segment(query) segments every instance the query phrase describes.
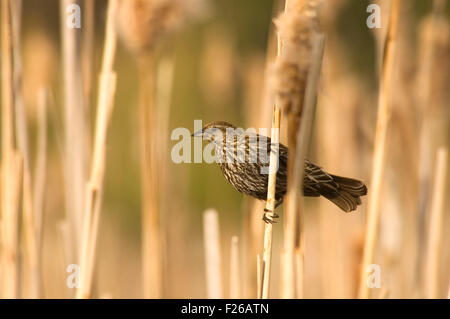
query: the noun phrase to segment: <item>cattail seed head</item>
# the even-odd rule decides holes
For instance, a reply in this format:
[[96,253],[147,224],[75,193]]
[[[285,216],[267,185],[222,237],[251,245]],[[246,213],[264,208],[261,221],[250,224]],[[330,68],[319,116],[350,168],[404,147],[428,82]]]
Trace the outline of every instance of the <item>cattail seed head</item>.
[[206,15],[208,11],[208,7],[205,0],[121,0],[119,7],[117,21],[118,32],[126,46],[132,51],[137,54],[147,53],[150,50],[158,43],[160,39],[178,30],[183,23],[189,20],[196,20],[200,19]]
[[136,53],[143,53],[152,49],[156,42],[164,35],[175,29],[178,23],[179,8],[178,1],[170,0],[121,0],[118,12],[118,29],[122,39],[127,47],[132,51]]
[[306,84],[307,74],[310,63],[312,51],[312,43],[314,36],[318,29],[318,9],[319,1],[313,0],[297,0],[289,2],[285,12],[278,18],[275,21],[281,42],[281,53],[276,59],[273,71],[272,84],[275,94],[276,102],[283,111],[288,112],[299,109],[302,102]]

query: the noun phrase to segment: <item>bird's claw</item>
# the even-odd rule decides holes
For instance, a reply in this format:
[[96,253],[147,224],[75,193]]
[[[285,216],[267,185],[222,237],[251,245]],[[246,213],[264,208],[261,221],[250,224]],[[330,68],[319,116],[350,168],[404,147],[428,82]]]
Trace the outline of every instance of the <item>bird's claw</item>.
[[262,219],[263,219],[264,222],[268,224],[268,223],[272,224],[278,222],[274,219],[279,217],[279,215],[270,210],[266,208],[264,208],[264,212],[265,212]]
[[268,213],[272,213],[273,218],[278,218],[279,216],[279,215],[270,210],[266,208],[264,208],[264,212]]

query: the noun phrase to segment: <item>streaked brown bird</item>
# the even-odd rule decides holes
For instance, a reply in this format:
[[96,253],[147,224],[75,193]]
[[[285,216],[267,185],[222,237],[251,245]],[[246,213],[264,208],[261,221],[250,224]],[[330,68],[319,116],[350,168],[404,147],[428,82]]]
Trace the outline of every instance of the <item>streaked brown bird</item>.
[[[267,194],[269,158],[271,147],[271,138],[257,134],[256,131],[240,129],[225,121],[215,121],[206,125],[199,131],[195,132],[192,136],[201,137],[213,144],[216,159],[225,178],[240,192],[262,200],[266,200]],[[303,183],[303,190],[304,196],[317,197],[321,195],[330,200],[345,212],[354,211],[361,202],[360,196],[367,195],[367,188],[363,182],[355,179],[329,174],[320,167],[305,159],[305,171]],[[287,190],[287,176],[288,148],[280,143],[279,148],[279,164],[276,182],[276,208],[282,203]],[[273,221],[264,214],[263,220],[268,223]],[[275,213],[273,217],[279,217]]]

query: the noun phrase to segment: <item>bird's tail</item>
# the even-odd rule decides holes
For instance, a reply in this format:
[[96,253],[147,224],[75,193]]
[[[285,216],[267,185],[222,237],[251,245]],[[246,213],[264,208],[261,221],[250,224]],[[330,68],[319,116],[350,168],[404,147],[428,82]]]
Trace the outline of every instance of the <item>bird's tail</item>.
[[348,212],[355,210],[357,206],[361,204],[360,196],[363,196],[367,194],[367,188],[365,184],[359,180],[338,176],[329,174],[337,185],[338,183],[338,191],[332,195],[331,194],[323,195],[328,199],[342,209],[343,211]]

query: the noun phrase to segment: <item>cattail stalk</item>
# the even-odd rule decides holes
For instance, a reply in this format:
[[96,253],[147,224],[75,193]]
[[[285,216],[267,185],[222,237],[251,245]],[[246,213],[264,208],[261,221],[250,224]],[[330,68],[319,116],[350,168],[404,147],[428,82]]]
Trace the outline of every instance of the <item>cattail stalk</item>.
[[67,23],[71,13],[67,11],[71,4],[79,4],[79,1],[67,0],[61,0],[60,5],[61,27],[62,41],[64,96],[65,149],[64,154],[65,184],[65,206],[67,218],[69,222],[71,242],[70,260],[74,261],[78,261],[79,255],[78,256],[81,239],[81,230],[83,221],[84,203],[84,197],[86,181],[85,131],[86,133],[84,99],[82,79],[81,46],[81,33],[80,29],[70,27]]
[[[57,230],[57,239],[61,242],[62,258],[62,266],[65,271],[70,270],[69,266],[73,264],[72,259],[71,261],[72,255],[71,249],[72,249],[70,228],[69,223],[66,219],[57,222],[56,226]],[[65,298],[73,298],[73,294],[72,289],[66,292]],[[80,278],[78,278],[79,283]]]
[[19,152],[13,151],[8,160],[10,162],[8,166],[9,170],[3,172],[4,184],[2,185],[4,194],[2,212],[3,210],[1,227],[2,237],[2,286],[3,298],[18,298],[20,293],[19,264],[18,260],[19,252],[19,203],[21,192],[21,188],[23,181],[23,158]]
[[[311,66],[308,72],[308,77],[305,95],[304,106],[300,127],[297,132],[297,146],[295,149],[295,160],[293,164],[291,187],[288,191],[288,201],[290,209],[297,213],[301,207],[302,201],[302,196],[304,168],[304,160],[308,150],[312,132],[312,124],[315,112],[316,103],[320,74],[325,43],[325,39],[323,35],[316,35],[312,41],[313,45],[312,60]],[[304,249],[303,236],[302,225],[298,224],[299,234],[295,234],[290,240],[294,239],[294,243],[296,248],[294,253],[294,247],[291,247],[292,243],[288,242],[287,247],[292,250],[292,256],[297,255],[295,260],[290,260],[291,263],[297,262],[297,269],[296,276],[292,277],[293,283],[298,282],[297,289],[297,295],[304,296],[303,287],[303,255]],[[289,294],[285,292],[284,296],[289,298]],[[298,281],[293,280],[298,276]],[[295,231],[295,227],[290,228]]]
[[159,123],[160,117],[168,115],[162,112],[158,114],[155,90],[156,83],[155,76],[155,48],[159,40],[165,35],[173,30],[173,22],[170,18],[179,8],[179,2],[171,1],[128,0],[130,1],[121,1],[120,6],[119,24],[122,38],[127,47],[134,53],[138,62],[139,82],[139,129],[140,151],[141,180],[142,216],[142,284],[144,298],[161,298],[163,291],[163,265],[162,234],[160,218],[161,202],[161,193],[158,186],[163,183],[164,173],[161,161],[163,155],[158,148],[160,144],[157,140],[162,134],[159,129],[164,128],[165,124]]
[[439,27],[439,23],[441,19],[446,19],[442,16],[445,10],[445,1],[441,0],[434,0],[433,2],[432,11],[430,16],[431,20],[428,33],[430,35],[424,36],[425,40],[421,47],[423,47],[422,51],[423,57],[420,62],[420,67],[418,81],[418,86],[420,89],[418,96],[422,105],[422,108],[427,109],[431,107],[426,105],[431,99],[432,94],[433,78],[432,79],[433,71],[433,67],[436,62],[435,52],[437,49],[436,38],[437,38],[436,34],[440,32]]
[[257,281],[256,279],[257,285],[257,294],[256,294],[258,299],[261,299],[262,287],[262,275],[261,271],[262,266],[261,263],[262,263],[260,254],[257,254],[257,258],[256,262],[257,266],[256,269]]
[[95,4],[95,0],[85,0],[84,10],[83,15],[84,19],[83,20],[83,50],[82,54],[83,72],[84,96],[86,108],[86,113],[89,113],[90,107],[89,108],[92,88],[92,80],[94,55],[95,25],[94,20]]
[[230,256],[230,290],[229,294],[231,299],[237,299],[241,298],[241,288],[240,269],[239,246],[239,240],[237,236],[233,236],[231,239]]
[[217,211],[211,209],[204,212],[203,217],[204,241],[205,259],[207,294],[207,298],[214,299],[223,298],[222,282],[221,259],[220,239],[218,215]]
[[158,163],[154,160],[156,152],[155,118],[156,112],[155,106],[154,81],[154,57],[151,51],[139,57],[140,109],[139,108],[140,120],[141,168],[142,172],[141,176],[142,190],[142,230],[143,242],[142,247],[143,269],[143,286],[144,296],[148,298],[160,298],[162,294],[162,267],[161,244],[161,234],[159,214],[159,193],[156,186],[159,181]]
[[[165,253],[167,244],[166,228],[161,225],[167,225],[168,221],[164,219],[168,215],[167,210],[171,202],[171,195],[168,186],[170,171],[168,167],[169,147],[170,134],[169,127],[173,82],[175,66],[175,60],[173,55],[168,54],[168,56],[161,58],[158,64],[156,82],[156,94],[155,98],[157,107],[156,114],[157,121],[156,128],[158,138],[155,140],[157,152],[155,159],[158,163],[158,171],[160,175],[159,190],[160,188],[159,209],[161,212],[161,222],[160,232],[161,244],[160,253],[161,263],[159,277],[163,276],[165,267],[167,261]],[[164,285],[160,279],[161,293]]]
[[1,43],[2,99],[2,173],[1,177],[2,183],[1,196],[1,240],[2,244],[1,257],[1,290],[3,298],[16,298],[19,296],[18,247],[18,196],[21,177],[21,161],[14,149],[14,123],[13,121],[14,113],[13,75],[12,42],[11,1],[7,0],[2,0],[1,5]]
[[[265,207],[268,212],[269,218],[273,218],[273,214],[275,207],[276,176],[279,164],[279,144],[280,122],[281,115],[280,108],[275,105],[274,107],[273,114],[271,138],[271,145],[270,158],[269,171],[268,188],[266,205]],[[269,222],[270,223],[265,223],[263,256],[262,263],[262,287],[261,298],[265,299],[269,298],[271,261],[272,253],[273,224]]]
[[[297,220],[298,214],[298,198],[295,193],[297,190],[292,182],[295,178],[292,173],[295,159],[292,155],[288,159],[288,188],[286,196],[286,202],[284,230],[283,248],[281,254],[281,266],[282,270],[280,273],[280,294],[281,298],[295,298],[295,278],[294,255],[296,237],[299,224]],[[300,103],[292,103],[288,114],[288,146],[292,153],[295,153],[297,146],[295,133],[298,129],[299,122],[302,106]],[[281,19],[293,19],[295,16],[289,17],[289,5],[294,2],[285,0],[285,11]],[[298,95],[303,95],[304,83],[295,86],[302,92]],[[281,65],[283,62],[283,54],[281,51],[277,59]],[[281,38],[283,29],[278,36]],[[279,42],[279,46],[282,46],[283,42]],[[305,49],[298,46],[298,50]],[[294,98],[303,98],[297,96]],[[282,72],[283,75],[288,73]],[[296,4],[300,4],[297,0]]]
[[36,228],[36,245],[37,253],[38,277],[37,287],[40,288],[42,254],[42,241],[43,235],[42,231],[43,223],[44,199],[45,193],[46,176],[47,156],[47,97],[48,91],[42,87],[39,91],[38,102],[38,122],[37,145],[37,153],[36,157],[34,181],[33,194],[33,210]]
[[287,114],[288,130],[288,146],[291,154],[296,154],[288,158],[288,188],[286,198],[286,204],[284,230],[284,244],[281,257],[282,262],[281,281],[281,298],[292,298],[296,297],[295,288],[296,284],[295,275],[295,264],[294,251],[301,237],[300,216],[300,207],[299,203],[301,194],[300,184],[303,172],[304,157],[297,157],[299,130],[304,106],[308,75],[310,71],[313,53],[313,40],[316,33],[317,17],[317,1],[301,0],[291,0],[285,2],[285,11],[276,22],[278,29],[280,41],[279,46],[281,47],[275,64],[274,81],[276,103]]
[[420,134],[420,161],[419,173],[421,181],[421,203],[419,207],[426,207],[425,203],[428,201],[428,181],[430,178],[433,161],[432,157],[440,144],[445,143],[446,131],[445,115],[446,97],[447,87],[443,84],[447,82],[448,74],[448,63],[444,60],[449,56],[447,55],[449,44],[448,36],[449,30],[449,23],[445,16],[445,1],[438,0],[434,0],[431,13],[424,22],[421,33],[419,50],[418,71],[416,77],[416,97],[422,113],[421,129]]
[[445,207],[444,206],[445,197],[448,193],[447,188],[448,162],[448,150],[442,147],[437,152],[434,177],[434,182],[432,194],[430,213],[430,221],[428,239],[428,244],[426,274],[426,297],[435,299],[439,297],[439,267],[442,243],[442,226]]
[[157,121],[157,130],[161,138],[157,139],[158,144],[157,149],[158,162],[160,166],[161,178],[161,189],[165,191],[161,195],[161,210],[164,211],[164,205],[169,201],[166,196],[170,193],[166,191],[167,183],[168,168],[167,166],[168,162],[167,159],[169,147],[169,125],[173,82],[175,62],[173,56],[169,55],[168,57],[162,57],[158,64],[156,87]]
[[[261,290],[261,278],[257,271],[261,264],[255,264],[261,257],[259,253],[262,249],[262,244],[261,240],[264,228],[261,227],[260,218],[264,203],[254,199],[249,199],[249,208],[244,208],[245,212],[244,216],[245,220],[243,225],[244,239],[244,251],[245,251],[243,263],[244,267],[243,277],[245,278],[244,293],[244,298],[260,298]],[[271,23],[268,30],[268,37],[265,56],[264,69],[261,97],[261,107],[259,112],[251,112],[255,121],[246,126],[263,128],[268,130],[271,124],[272,118],[272,107],[274,103],[273,92],[271,88],[271,79],[270,75],[274,60],[278,53],[278,36],[275,30],[275,24]],[[280,12],[284,10],[285,4],[285,0],[277,0],[273,2],[271,15],[274,19]],[[259,256],[257,260],[253,259],[255,255]]]
[[[84,120],[87,132],[91,132],[91,117],[93,113],[92,110],[93,106],[91,100],[93,87],[94,61],[95,33],[95,0],[85,0],[82,9],[82,37],[81,41],[82,45],[82,49],[81,54],[83,87],[84,109]],[[92,145],[92,138],[91,134],[85,134],[85,158],[88,163],[92,154],[90,153]]]
[[14,96],[16,124],[16,133],[18,144],[18,148],[23,156],[24,165],[23,170],[23,217],[26,255],[29,266],[28,274],[30,275],[29,282],[30,298],[38,298],[39,290],[39,274],[40,272],[38,262],[35,216],[33,211],[32,188],[28,140],[26,119],[22,93],[22,70],[21,47],[21,30],[22,0],[11,2],[12,18],[12,34],[14,70]]
[[6,160],[13,150],[14,146],[14,135],[13,131],[14,127],[14,123],[13,118],[14,114],[13,110],[14,106],[13,81],[13,71],[12,48],[12,33],[11,10],[11,4],[9,0],[2,0],[1,5],[1,33],[2,31],[1,43],[2,57],[1,61],[2,79],[2,159],[6,162]]
[[[269,169],[268,189],[265,209],[272,214],[275,208],[276,174],[277,174],[279,157],[278,150],[279,152],[279,140],[281,116],[280,103],[282,106],[282,100],[276,98],[272,118],[271,143],[272,143],[271,147]],[[269,298],[270,282],[271,254],[272,255],[272,236],[273,227],[271,223],[265,223],[262,265],[262,277],[260,298],[265,299]],[[277,36],[277,62],[280,58],[282,53],[282,44],[280,35],[280,31]],[[277,83],[278,89],[284,84],[283,79],[277,79],[279,83]],[[289,2],[285,1],[285,11],[288,10]]]
[[[449,57],[450,39],[449,41],[450,23],[445,14],[448,1],[434,0],[430,14],[422,21],[420,30],[416,80],[414,91],[420,117],[419,156],[419,177],[420,181],[417,214],[420,223],[428,214],[427,210],[432,199],[430,184],[433,177],[433,166],[438,148],[448,143],[448,127],[449,123],[448,108]],[[417,253],[421,256],[427,256],[427,241],[425,235],[427,231],[421,223],[418,241],[420,249]],[[426,269],[429,260],[425,258],[416,258],[418,269]],[[427,274],[423,273],[422,282],[424,297],[429,297],[426,290]],[[416,276],[415,287],[421,286]]]
[[[157,95],[155,91],[155,65],[155,49],[160,39],[174,32],[185,19],[195,11],[190,1],[181,1],[163,0],[159,1],[145,0],[125,0],[121,2],[119,21],[119,25],[123,41],[136,55],[139,71],[139,113],[141,164],[142,214],[142,251],[143,293],[146,298],[160,298],[163,294],[163,266],[164,254],[162,238],[164,234],[160,221],[161,211],[165,204],[161,202],[164,195],[160,189],[160,185],[165,185],[165,164],[164,156],[166,149],[162,153],[160,147],[166,147],[165,141],[160,141],[162,136],[167,136],[168,119],[169,109],[163,110]],[[163,118],[164,123],[158,121]]]
[[304,297],[304,290],[305,278],[304,267],[305,269],[304,262],[304,241],[302,237],[300,240],[300,247],[297,247],[294,252],[295,272],[296,297],[296,298],[301,299],[305,298]]
[[391,92],[390,90],[393,70],[398,20],[400,4],[400,0],[394,0],[391,7],[388,29],[384,45],[384,51],[381,67],[381,73],[379,91],[378,110],[373,160],[372,177],[372,184],[370,189],[366,227],[366,233],[362,265],[360,272],[359,294],[359,298],[369,298],[369,287],[367,284],[367,275],[366,271],[368,266],[373,263],[374,254],[378,228],[380,203],[381,201],[381,189],[385,162],[384,158],[385,154],[388,124],[391,111],[390,101],[389,100]]
[[113,70],[114,59],[116,48],[116,34],[114,26],[114,19],[116,12],[117,4],[117,0],[110,0],[108,6],[102,68],[99,79],[99,91],[93,152],[90,177],[87,186],[85,198],[86,200],[84,215],[83,232],[83,237],[80,255],[81,257],[81,277],[80,286],[77,292],[76,298],[89,298],[93,271],[95,263],[95,256],[96,242],[99,225],[103,187],[103,181],[105,166],[105,153],[107,132],[114,103],[114,98],[116,86],[116,74]]

